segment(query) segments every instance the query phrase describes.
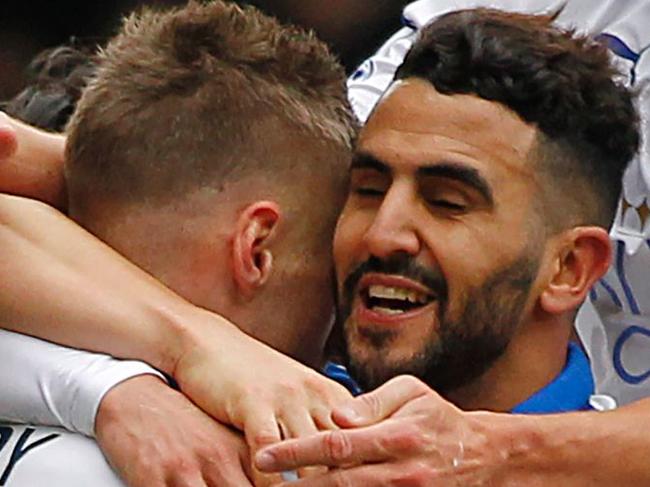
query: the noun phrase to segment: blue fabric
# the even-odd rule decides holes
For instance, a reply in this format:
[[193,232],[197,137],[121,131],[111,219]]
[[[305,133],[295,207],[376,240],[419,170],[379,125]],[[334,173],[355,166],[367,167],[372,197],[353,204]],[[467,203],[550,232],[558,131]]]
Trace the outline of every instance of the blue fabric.
[[589,403],[590,396],[594,393],[594,382],[588,359],[579,346],[574,343],[570,343],[565,367],[561,373],[549,384],[534,394],[530,398],[516,406],[511,412],[521,414],[545,414],[587,410],[592,409]]
[[359,395],[363,392],[356,382],[349,374],[347,370],[344,366],[331,362],[327,362],[322,372],[329,378],[343,385],[355,396]]
[[[534,394],[530,398],[516,406],[511,412],[519,414],[543,414],[587,410],[592,409],[588,402],[594,391],[594,383],[588,359],[579,346],[571,342],[568,349],[566,365],[561,373],[549,384]],[[324,369],[325,375],[345,386],[354,395],[358,395],[363,392],[343,366],[328,362]]]

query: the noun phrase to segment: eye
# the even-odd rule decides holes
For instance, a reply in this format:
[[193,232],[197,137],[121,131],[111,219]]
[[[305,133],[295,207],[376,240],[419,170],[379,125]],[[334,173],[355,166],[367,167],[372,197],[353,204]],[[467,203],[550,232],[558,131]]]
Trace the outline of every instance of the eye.
[[385,191],[381,189],[370,187],[365,187],[361,186],[353,189],[355,193],[361,196],[372,197],[380,197],[384,195]]
[[442,199],[429,200],[428,203],[429,205],[434,207],[441,208],[457,212],[462,212],[466,210],[466,206],[462,204],[456,203],[448,200]]

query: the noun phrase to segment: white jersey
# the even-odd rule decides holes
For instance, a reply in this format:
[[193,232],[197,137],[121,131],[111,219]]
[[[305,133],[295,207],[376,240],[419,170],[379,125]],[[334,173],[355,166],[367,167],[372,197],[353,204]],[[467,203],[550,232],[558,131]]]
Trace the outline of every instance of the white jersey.
[[[117,360],[105,355],[75,350],[0,329],[0,419],[5,422],[0,424],[0,487],[125,487],[106,461],[94,440],[88,437],[93,435],[95,418],[101,400],[110,389],[124,380],[143,374],[152,374],[162,377],[156,370],[141,362]],[[60,428],[18,425],[10,422],[56,425],[78,432],[72,433]]]
[[0,486],[5,487],[124,487],[124,485],[108,464],[96,443],[91,439],[85,436],[68,432],[62,429],[42,426],[26,426],[5,423],[0,425]]
[[623,196],[611,232],[615,253],[613,265],[607,275],[595,287],[591,294],[591,301],[582,309],[577,321],[577,329],[591,357],[597,392],[613,396],[621,405],[650,395],[650,20],[650,0],[419,0],[405,7],[403,18],[404,27],[392,37],[349,78],[348,85],[350,101],[359,119],[365,122],[373,108],[392,80],[396,70],[416,38],[419,29],[440,15],[456,10],[483,6],[532,14],[554,12],[564,6],[556,23],[598,37],[609,46],[628,84],[639,93],[638,104],[642,119],[642,149],[638,158],[633,161],[625,175]]

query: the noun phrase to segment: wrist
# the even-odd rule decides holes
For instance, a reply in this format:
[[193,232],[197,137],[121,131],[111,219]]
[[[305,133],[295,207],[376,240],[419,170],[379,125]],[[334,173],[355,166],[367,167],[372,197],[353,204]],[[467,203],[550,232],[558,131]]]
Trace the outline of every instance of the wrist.
[[175,393],[162,379],[154,375],[143,375],[130,378],[116,385],[104,395],[99,406],[95,420],[95,437],[101,442],[123,419],[132,420],[131,414],[134,410],[139,414],[143,406],[152,406],[160,401],[164,401],[167,396]]
[[585,472],[584,454],[589,444],[588,433],[581,429],[590,422],[595,413],[574,413],[558,415],[516,415],[493,413],[471,413],[475,415],[489,447],[493,469],[493,481],[490,485],[506,486],[515,485],[525,485],[533,487],[545,485],[561,485],[567,487],[585,487],[593,484],[589,475],[579,476],[575,472]]
[[213,313],[180,299],[180,302],[168,307],[156,309],[156,313],[161,317],[157,320],[162,324],[162,331],[159,335],[159,340],[155,347],[157,351],[155,363],[156,367],[163,371],[178,381],[182,383],[181,370],[184,364],[190,361],[208,346],[215,353],[215,345],[226,345],[229,341],[228,337],[234,334],[245,336],[234,324],[217,314]]

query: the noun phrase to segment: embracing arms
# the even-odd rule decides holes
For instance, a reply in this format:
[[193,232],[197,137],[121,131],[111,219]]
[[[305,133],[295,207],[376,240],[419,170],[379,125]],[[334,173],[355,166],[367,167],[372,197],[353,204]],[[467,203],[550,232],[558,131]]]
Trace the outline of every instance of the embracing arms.
[[265,471],[277,471],[310,465],[327,465],[337,468],[319,478],[291,485],[317,487],[333,487],[344,485],[380,486],[384,485],[441,486],[463,485],[481,487],[526,485],[533,487],[555,485],[566,487],[618,486],[631,487],[650,484],[650,468],[647,461],[650,439],[644,426],[650,416],[650,399],[611,412],[584,412],[543,416],[531,416],[481,412],[464,412],[451,405],[415,378],[399,377],[335,410],[334,417],[343,430],[320,433],[316,436],[287,441],[261,451],[256,457],[257,466]]

